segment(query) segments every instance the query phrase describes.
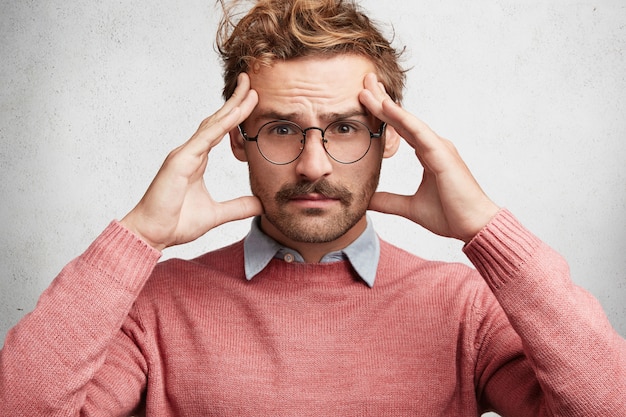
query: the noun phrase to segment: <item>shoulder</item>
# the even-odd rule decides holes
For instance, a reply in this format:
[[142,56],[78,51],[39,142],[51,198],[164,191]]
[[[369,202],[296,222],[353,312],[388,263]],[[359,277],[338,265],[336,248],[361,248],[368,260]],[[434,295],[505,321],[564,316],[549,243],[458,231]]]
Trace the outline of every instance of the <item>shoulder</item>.
[[380,292],[380,297],[386,300],[387,305],[401,305],[399,310],[407,314],[418,323],[437,323],[438,327],[450,329],[466,329],[468,335],[476,334],[478,328],[488,319],[495,323],[505,323],[506,319],[493,293],[485,281],[475,269],[468,265],[457,262],[448,262],[428,260],[381,240],[381,255],[377,277],[373,289]]
[[456,277],[463,278],[480,278],[475,269],[468,265],[458,262],[450,262],[433,260],[429,260],[418,256],[404,249],[398,247],[384,240],[380,239],[380,252],[379,273],[384,274],[389,274],[395,276],[412,275],[416,275],[433,278],[447,277],[448,278]]
[[475,269],[468,265],[458,262],[450,262],[427,260],[381,239],[381,252],[376,281],[376,285],[383,287],[399,288],[422,296],[449,297],[457,299],[460,297],[465,300],[476,297],[478,293],[491,293],[486,283]]
[[188,260],[176,258],[166,260],[157,264],[142,293],[143,297],[165,296],[169,297],[178,293],[196,292],[200,290],[205,290],[214,285],[232,281],[245,281],[243,255],[243,240],[216,250],[208,252],[196,258]]

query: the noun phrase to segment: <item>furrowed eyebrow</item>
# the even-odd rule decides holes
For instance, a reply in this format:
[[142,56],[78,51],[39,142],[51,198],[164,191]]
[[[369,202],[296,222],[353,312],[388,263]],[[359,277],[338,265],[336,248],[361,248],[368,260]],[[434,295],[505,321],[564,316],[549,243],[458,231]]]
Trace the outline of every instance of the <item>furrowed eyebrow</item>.
[[[320,120],[324,121],[329,123],[338,120],[348,119],[357,117],[362,118],[366,118],[370,116],[370,114],[366,109],[360,108],[341,112],[335,112],[325,113],[318,116]],[[292,121],[299,121],[302,117],[302,113],[295,112],[293,113],[283,113],[275,111],[266,111],[256,116],[255,119],[259,121],[285,120]]]
[[352,118],[359,117],[365,118],[369,116],[369,112],[365,111],[362,109],[356,109],[345,112],[337,113],[333,113],[321,114],[320,119],[330,122],[337,120],[348,119]]
[[296,120],[300,117],[300,113],[282,113],[275,111],[269,111],[261,113],[254,118],[261,121],[282,120]]

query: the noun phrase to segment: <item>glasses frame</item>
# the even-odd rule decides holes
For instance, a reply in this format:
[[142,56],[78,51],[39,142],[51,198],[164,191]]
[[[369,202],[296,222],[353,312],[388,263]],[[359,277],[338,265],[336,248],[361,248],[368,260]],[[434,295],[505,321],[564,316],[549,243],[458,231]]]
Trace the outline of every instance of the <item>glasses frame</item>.
[[[341,119],[329,123],[324,129],[314,126],[303,128],[296,123],[288,120],[272,120],[262,125],[258,130],[256,136],[249,136],[245,130],[242,123],[238,125],[239,131],[245,141],[252,142],[256,142],[257,149],[264,159],[273,164],[278,165],[287,165],[298,159],[303,152],[306,144],[307,132],[311,130],[318,130],[321,134],[323,147],[327,155],[333,160],[342,164],[352,164],[358,162],[366,156],[371,147],[372,139],[378,139],[383,136],[386,128],[386,122],[382,122],[377,132],[372,132],[370,128],[364,123],[360,121],[351,119]],[[370,141],[367,150],[356,160],[349,162],[341,161],[337,159],[330,153],[326,147],[327,141],[324,136],[327,129],[334,124],[340,122],[355,122],[364,126],[370,134]],[[276,162],[270,159],[264,154],[259,145],[258,136],[264,127],[273,123],[288,123],[299,129],[302,134],[302,145],[298,154],[294,158],[287,162]]]

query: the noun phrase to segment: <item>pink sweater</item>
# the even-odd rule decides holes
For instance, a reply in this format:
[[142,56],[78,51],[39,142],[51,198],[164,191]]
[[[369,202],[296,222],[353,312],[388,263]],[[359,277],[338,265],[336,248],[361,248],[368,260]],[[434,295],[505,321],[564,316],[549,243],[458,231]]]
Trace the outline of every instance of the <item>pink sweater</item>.
[[479,272],[463,265],[426,261],[382,241],[379,269],[374,287],[370,289],[355,275],[348,262],[325,264],[289,264],[276,259],[249,283],[244,277],[242,241],[191,261],[173,260],[156,264],[160,254],[148,247],[114,221],[85,253],[67,266],[40,299],[37,308],[10,331],[0,355],[0,416],[128,416],[140,405],[148,416],[473,416],[491,408],[506,416],[626,416],[626,342],[613,331],[596,300],[570,282],[566,263],[503,210],[464,250]]

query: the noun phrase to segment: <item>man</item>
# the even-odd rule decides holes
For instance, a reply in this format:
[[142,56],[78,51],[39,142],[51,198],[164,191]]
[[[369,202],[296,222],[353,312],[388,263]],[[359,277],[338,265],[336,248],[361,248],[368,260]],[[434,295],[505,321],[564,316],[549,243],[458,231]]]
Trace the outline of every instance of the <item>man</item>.
[[[224,20],[219,45],[225,64],[225,105],[204,121],[189,141],[172,151],[138,205],[119,222],[113,222],[80,257],[66,267],[41,298],[37,308],[8,334],[0,359],[0,415],[128,415],[134,412],[152,416],[264,415],[417,415],[468,416],[492,410],[506,416],[626,416],[626,342],[612,330],[595,299],[571,283],[564,261],[485,195],[452,145],[400,106],[403,78],[395,52],[351,1],[262,0],[231,29],[229,17]],[[379,240],[365,214],[368,209],[400,215],[437,234],[465,241],[464,250],[479,272],[461,265],[425,261]],[[221,203],[213,200],[203,179],[211,150],[228,134],[235,157],[248,163],[252,195]],[[194,240],[218,224],[255,216],[247,239],[190,261],[172,260],[156,265],[162,249]],[[422,184],[412,197],[375,192],[382,158],[393,156],[403,138],[413,147],[424,170]]]

